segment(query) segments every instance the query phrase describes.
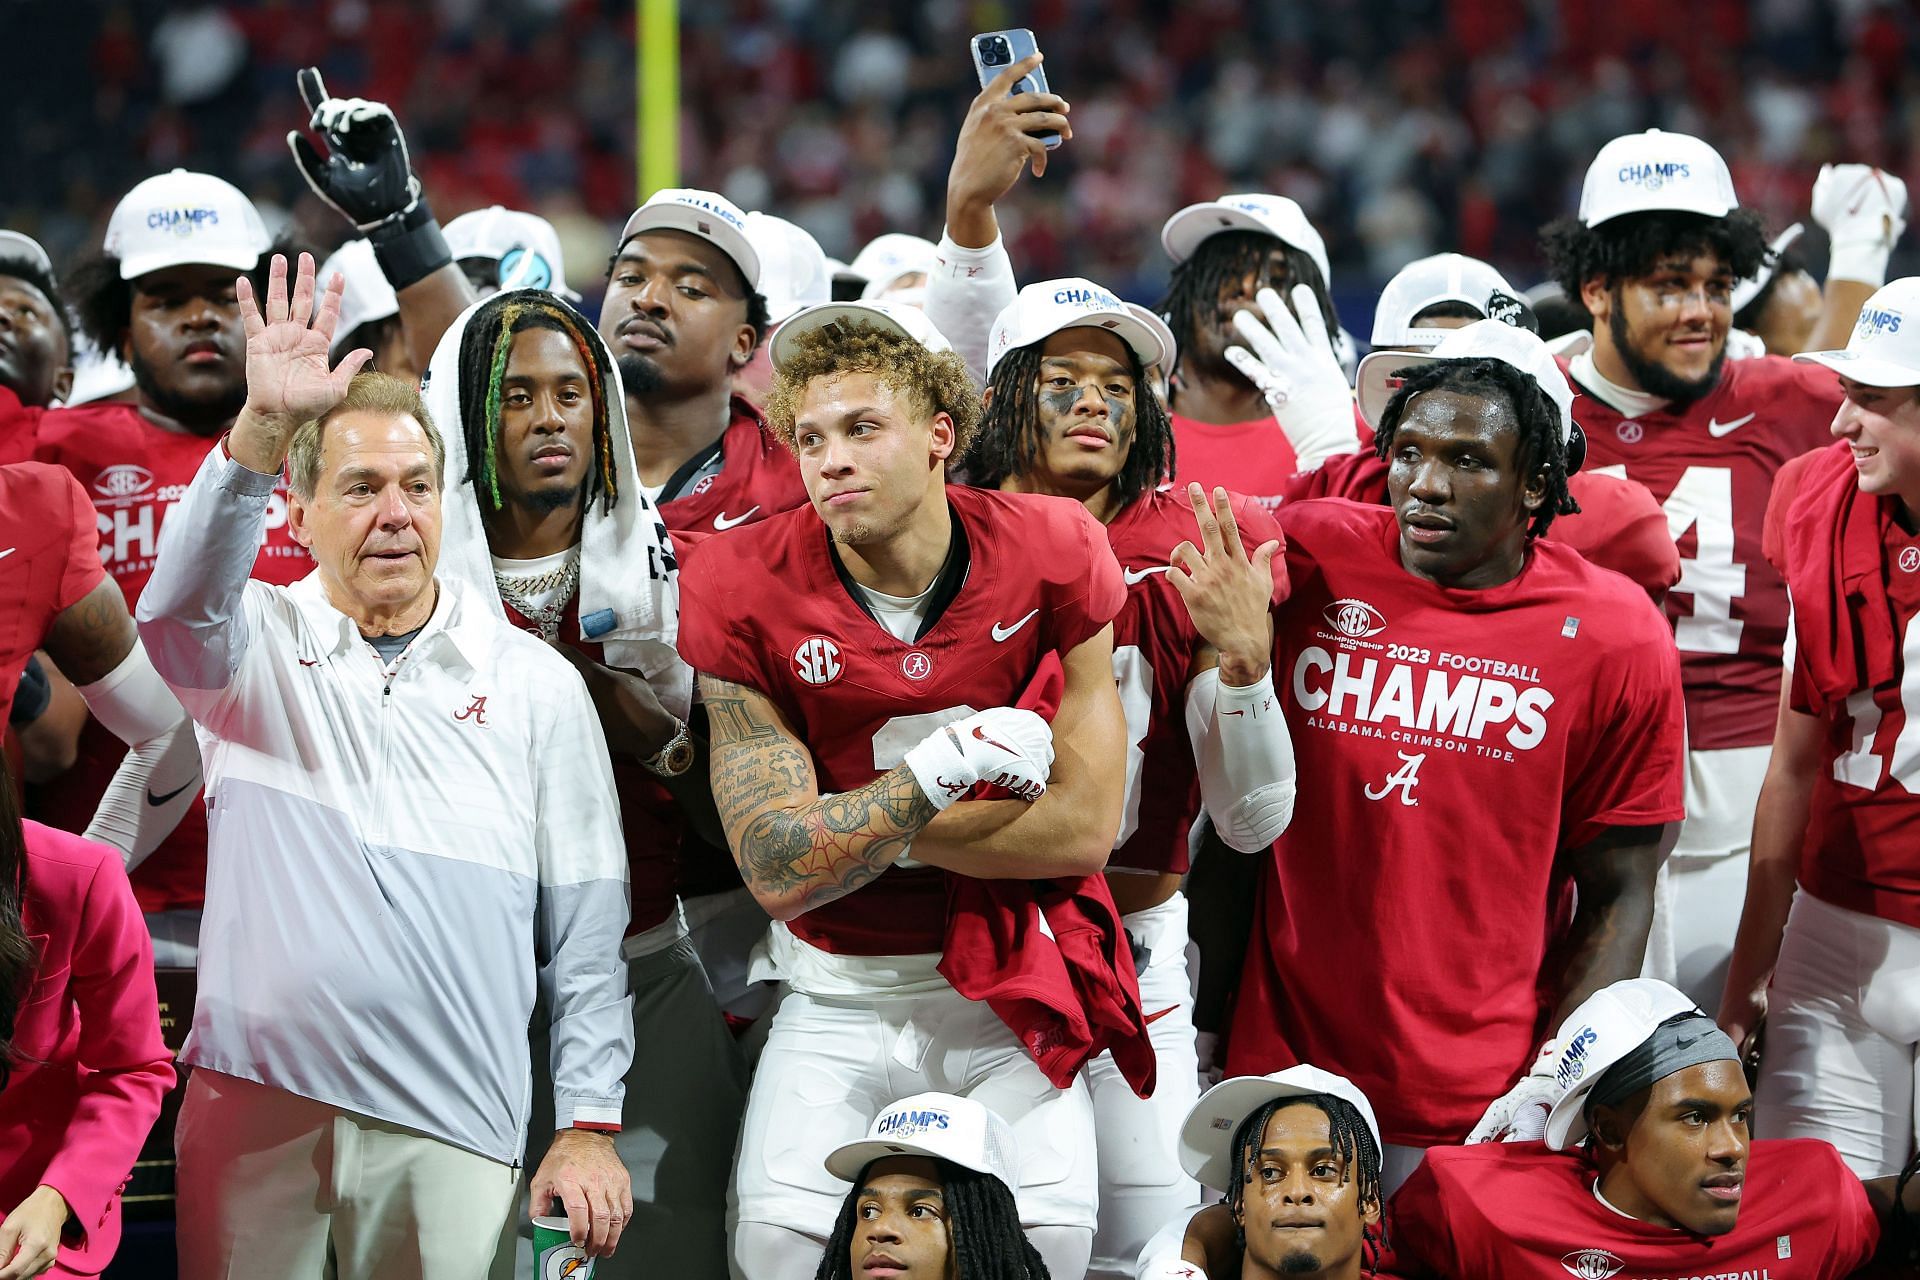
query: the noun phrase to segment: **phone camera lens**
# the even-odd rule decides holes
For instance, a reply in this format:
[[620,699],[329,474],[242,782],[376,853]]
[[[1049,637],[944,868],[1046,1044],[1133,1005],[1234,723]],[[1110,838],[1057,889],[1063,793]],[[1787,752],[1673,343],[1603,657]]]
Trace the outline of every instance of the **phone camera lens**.
[[989,65],[997,66],[1009,64],[1012,60],[1008,42],[1002,37],[991,37],[982,41],[983,60]]

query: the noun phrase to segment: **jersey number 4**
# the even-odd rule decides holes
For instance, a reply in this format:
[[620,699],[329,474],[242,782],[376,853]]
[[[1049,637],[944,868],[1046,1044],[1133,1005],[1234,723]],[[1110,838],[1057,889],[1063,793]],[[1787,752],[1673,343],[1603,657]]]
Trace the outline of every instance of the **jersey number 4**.
[[1901,710],[1904,721],[1891,746],[1890,757],[1874,752],[1874,743],[1880,729],[1883,714],[1871,691],[1857,691],[1849,697],[1845,706],[1852,723],[1852,748],[1834,761],[1833,774],[1835,781],[1871,791],[1879,787],[1884,767],[1889,782],[1897,783],[1910,794],[1920,794],[1920,616],[1907,623],[1902,652]]
[[[1681,560],[1682,574],[1673,591],[1692,593],[1692,615],[1675,618],[1676,645],[1682,652],[1737,654],[1745,622],[1731,616],[1732,602],[1745,594],[1747,567],[1734,559],[1735,545],[1731,470],[1725,467],[1689,466],[1662,505],[1673,540],[1677,543],[1691,527],[1696,533],[1694,557]],[[1597,473],[1629,478],[1623,464],[1595,469]]]

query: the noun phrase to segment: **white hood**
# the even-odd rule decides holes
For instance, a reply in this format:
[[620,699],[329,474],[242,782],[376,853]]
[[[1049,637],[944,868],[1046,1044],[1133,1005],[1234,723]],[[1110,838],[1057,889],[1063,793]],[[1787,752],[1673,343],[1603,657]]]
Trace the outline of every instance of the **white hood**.
[[[678,572],[668,532],[655,506],[642,491],[634,461],[618,369],[598,332],[588,323],[583,326],[607,357],[610,433],[618,499],[611,512],[603,512],[599,500],[590,505],[583,520],[578,614],[587,639],[603,644],[608,665],[633,669],[646,678],[665,709],[684,720],[691,703],[692,671],[677,654]],[[443,525],[438,574],[468,583],[504,619],[476,491],[467,478],[468,465],[460,406],[459,353],[464,331],[479,308],[500,297],[543,294],[535,289],[500,294],[467,308],[444,334],[432,356],[421,391],[445,442]]]

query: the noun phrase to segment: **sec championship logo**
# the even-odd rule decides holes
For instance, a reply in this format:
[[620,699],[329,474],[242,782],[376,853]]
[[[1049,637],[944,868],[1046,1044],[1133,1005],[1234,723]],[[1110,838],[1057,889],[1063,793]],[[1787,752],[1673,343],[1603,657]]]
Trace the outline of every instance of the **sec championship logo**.
[[816,686],[828,684],[837,679],[844,669],[838,645],[827,637],[815,635],[803,640],[792,655],[796,673],[803,682]]

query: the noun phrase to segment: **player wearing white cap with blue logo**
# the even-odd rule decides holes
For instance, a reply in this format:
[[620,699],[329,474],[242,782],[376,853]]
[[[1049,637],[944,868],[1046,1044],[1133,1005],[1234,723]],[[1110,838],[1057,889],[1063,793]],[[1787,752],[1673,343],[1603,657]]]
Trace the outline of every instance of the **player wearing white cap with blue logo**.
[[1225,1195],[1222,1202],[1173,1218],[1146,1244],[1129,1276],[1144,1280],[1267,1280],[1284,1275],[1350,1280],[1373,1274],[1383,1205],[1381,1136],[1370,1101],[1350,1079],[1301,1063],[1267,1076],[1236,1076],[1211,1087],[1187,1112],[1180,1130],[1178,1161],[1188,1174]]
[[[1900,1188],[1891,1176],[1862,1185],[1825,1141],[1752,1139],[1753,1102],[1734,1043],[1680,991],[1656,979],[1631,979],[1597,990],[1561,1023],[1546,1074],[1555,1083],[1543,1141],[1434,1149],[1389,1203],[1381,1272],[1407,1280],[1500,1276],[1501,1280],[1604,1280],[1608,1277],[1787,1277],[1840,1280],[1876,1257],[1902,1268],[1913,1241],[1889,1225]],[[1909,1210],[1920,1200],[1918,1184],[1905,1189]]]
[[568,286],[559,236],[552,223],[539,215],[494,205],[460,215],[446,225],[444,232],[448,247],[477,294],[482,297],[507,289],[524,288],[547,289],[578,305],[582,299],[579,293]]
[[1766,1020],[1756,1129],[1766,1137],[1817,1137],[1832,1142],[1861,1178],[1889,1174],[1904,1166],[1916,1146],[1915,1084],[1920,1042],[1920,686],[1920,325],[1920,277],[1893,281],[1869,298],[1846,348],[1795,357],[1835,373],[1842,398],[1830,429],[1837,442],[1790,462],[1776,480],[1767,521],[1767,554],[1785,576],[1792,599],[1794,632],[1768,772],[1757,807],[1747,897],[1719,1015],[1728,1032],[1743,1040]]
[[[1828,376],[1778,356],[1726,359],[1736,282],[1759,271],[1769,248],[1757,214],[1739,206],[1727,164],[1707,142],[1689,135],[1651,130],[1614,139],[1601,148],[1584,179],[1578,216],[1557,221],[1542,232],[1553,275],[1593,315],[1593,345],[1566,365],[1582,396],[1576,412],[1588,432],[1592,463],[1642,483],[1663,506],[1682,562],[1682,577],[1664,602],[1682,658],[1688,708],[1687,818],[1662,877],[1645,969],[1707,1004],[1719,999],[1744,889],[1753,812],[1772,739],[1788,610],[1781,577],[1762,553],[1762,528],[1773,479],[1790,458],[1825,444],[1839,394]],[[1907,194],[1899,180],[1864,165],[1823,169],[1812,202],[1835,247],[1822,330],[1846,332],[1901,229]]]
[[825,1160],[828,1173],[853,1185],[842,1205],[816,1280],[864,1280],[867,1276],[898,1280],[1049,1280],[1048,1267],[1023,1232],[1012,1189],[1018,1186],[1019,1159],[1014,1133],[1002,1118],[976,1100],[945,1093],[922,1093],[899,1100],[878,1114],[864,1139],[837,1148]]
[[[96,403],[52,410],[24,404],[10,391],[0,391],[0,438],[18,456],[30,442],[34,458],[66,467],[92,499],[100,532],[100,556],[130,609],[136,607],[174,503],[243,404],[245,336],[235,295],[235,278],[259,266],[270,239],[259,213],[241,191],[215,175],[177,169],[137,183],[113,209],[100,253],[76,265],[64,281],[82,327],[98,348],[124,357],[137,380],[137,403]],[[187,774],[185,791],[135,789],[134,806],[155,802],[184,810],[178,826],[131,870],[131,879],[155,940],[156,961],[164,966],[194,963],[205,884],[205,816],[191,781],[198,769]],[[95,721],[82,730],[78,765],[43,788],[49,823],[80,831],[94,814],[126,754],[122,741]],[[269,501],[264,540],[254,571],[261,579],[285,585],[307,574],[312,558],[289,536],[283,488]]]
[[1163,488],[1173,446],[1171,424],[1145,373],[1168,362],[1172,339],[1159,318],[1086,279],[1067,278],[1028,284],[996,320],[990,337],[986,415],[967,469],[975,485],[1073,498],[1100,520],[1127,583],[1127,602],[1115,622],[1114,668],[1128,725],[1128,786],[1122,826],[1109,861],[1108,884],[1133,948],[1158,1066],[1156,1089],[1148,1099],[1137,1098],[1109,1054],[1087,1064],[1100,1156],[1100,1215],[1090,1276],[1125,1280],[1148,1233],[1199,1195],[1172,1156],[1179,1119],[1195,1095],[1197,1065],[1183,877],[1188,870],[1190,829],[1203,803],[1226,840],[1243,852],[1263,850],[1286,825],[1293,803],[1293,750],[1272,689],[1270,606],[1278,593],[1272,563],[1280,535],[1269,514],[1246,499]]

